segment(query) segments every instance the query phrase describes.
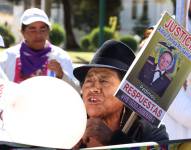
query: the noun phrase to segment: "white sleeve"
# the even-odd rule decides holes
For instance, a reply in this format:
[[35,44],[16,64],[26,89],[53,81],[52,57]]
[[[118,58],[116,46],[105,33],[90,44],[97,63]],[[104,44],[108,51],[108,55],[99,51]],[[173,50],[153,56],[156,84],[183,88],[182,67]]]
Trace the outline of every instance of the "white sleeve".
[[170,141],[171,140],[184,139],[189,137],[188,133],[187,135],[188,129],[189,128],[187,128],[181,124],[179,123],[175,120],[167,113],[166,112],[164,119],[163,117],[162,123],[165,124],[166,130],[169,136]]
[[13,82],[15,74],[15,70],[16,58],[20,56],[20,44],[18,44],[14,46],[4,50],[3,51],[0,56],[0,66],[3,71],[11,82],[12,80]]
[[63,80],[71,85],[79,94],[81,89],[78,81],[74,76],[73,73],[73,66],[72,61],[70,57],[67,52],[58,47],[54,46],[52,46],[53,50],[52,51],[50,55],[49,53],[49,57],[53,57],[52,58],[57,60],[60,64],[64,73],[63,78],[62,76],[62,80]]
[[191,100],[186,94],[186,93],[182,87],[181,89],[169,108],[168,113],[171,117],[179,123],[186,127],[191,129]]
[[7,74],[6,76],[6,72],[7,66],[6,68],[6,63],[8,59],[8,53],[5,51],[4,50],[1,54],[0,61],[0,78],[4,79],[8,79]]

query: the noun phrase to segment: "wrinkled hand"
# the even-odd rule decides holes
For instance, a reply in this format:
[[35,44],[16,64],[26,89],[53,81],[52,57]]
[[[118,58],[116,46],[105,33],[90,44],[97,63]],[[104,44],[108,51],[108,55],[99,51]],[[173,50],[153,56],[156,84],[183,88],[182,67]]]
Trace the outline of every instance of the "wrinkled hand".
[[60,79],[63,77],[64,73],[63,73],[61,65],[54,59],[53,59],[49,61],[48,65],[48,69],[54,71],[56,73],[56,77]]
[[110,140],[112,135],[112,131],[101,119],[95,118],[90,118],[89,120],[88,118],[86,130],[84,135],[82,139],[83,143],[87,146],[85,147],[91,147],[102,146],[107,145]]

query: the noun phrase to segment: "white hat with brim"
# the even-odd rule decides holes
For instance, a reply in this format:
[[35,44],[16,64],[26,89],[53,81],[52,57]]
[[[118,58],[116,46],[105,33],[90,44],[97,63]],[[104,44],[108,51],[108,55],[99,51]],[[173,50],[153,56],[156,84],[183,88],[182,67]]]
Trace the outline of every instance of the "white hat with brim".
[[49,28],[51,28],[51,24],[48,17],[44,11],[40,9],[36,8],[32,8],[25,10],[25,11],[21,17],[21,25],[24,24],[24,25],[28,25],[35,22],[39,21],[43,22],[49,26]]

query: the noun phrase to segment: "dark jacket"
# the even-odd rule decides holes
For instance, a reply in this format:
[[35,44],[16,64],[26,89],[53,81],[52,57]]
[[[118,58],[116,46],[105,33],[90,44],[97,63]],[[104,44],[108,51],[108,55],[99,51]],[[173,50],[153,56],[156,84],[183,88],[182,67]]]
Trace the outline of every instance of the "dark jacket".
[[127,134],[122,133],[122,129],[127,120],[128,119],[131,112],[128,108],[125,108],[125,111],[122,117],[121,122],[121,129],[115,132],[112,137],[110,142],[108,145],[122,144],[142,142],[156,142],[165,141],[169,139],[166,129],[164,125],[162,125],[158,128],[152,125],[145,120],[139,117],[137,119],[133,124]]
[[155,63],[154,62],[154,58],[150,56],[144,65],[139,74],[139,77],[140,81],[141,81],[147,85],[151,90],[160,96],[162,96],[164,92],[169,85],[171,81],[171,79],[165,71],[157,80],[155,80],[152,84],[152,82],[154,75],[157,64]]

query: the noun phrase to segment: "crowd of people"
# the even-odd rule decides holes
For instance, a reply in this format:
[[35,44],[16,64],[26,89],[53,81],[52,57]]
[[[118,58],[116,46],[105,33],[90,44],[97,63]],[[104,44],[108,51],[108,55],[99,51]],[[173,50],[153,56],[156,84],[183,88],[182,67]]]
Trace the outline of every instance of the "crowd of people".
[[[128,70],[136,56],[132,50],[122,42],[114,40],[109,40],[102,44],[102,45],[96,52],[90,63],[73,69],[72,61],[66,51],[52,44],[48,41],[49,33],[51,28],[51,24],[45,12],[37,8],[31,8],[24,12],[21,18],[21,32],[23,36],[22,42],[5,50],[1,55],[0,66],[10,81],[18,83],[31,77],[43,75],[46,76],[53,76],[69,83],[80,93],[84,102],[87,112],[88,121],[86,130],[82,138],[77,145],[73,147],[76,149],[87,147],[91,147],[130,143],[141,142],[152,142],[150,141],[159,142],[169,140],[169,135],[164,125],[160,125],[160,127],[156,127],[139,117],[135,120],[128,133],[124,133],[122,129],[132,112],[129,108],[124,105],[114,94],[122,80],[125,74]],[[161,56],[160,61],[162,60],[164,55],[169,57],[171,59],[170,54],[164,53]],[[150,35],[145,35],[146,39]],[[164,124],[168,124],[169,123],[164,121]]]

